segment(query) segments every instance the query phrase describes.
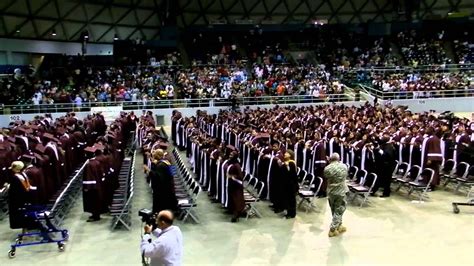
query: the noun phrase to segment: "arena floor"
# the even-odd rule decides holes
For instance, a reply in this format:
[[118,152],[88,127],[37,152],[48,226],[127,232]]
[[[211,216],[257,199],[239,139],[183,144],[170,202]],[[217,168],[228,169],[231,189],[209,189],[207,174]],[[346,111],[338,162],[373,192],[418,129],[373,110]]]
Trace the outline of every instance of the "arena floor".
[[[306,213],[300,209],[295,220],[286,220],[272,212],[265,201],[258,206],[264,217],[260,219],[254,218],[234,224],[229,222],[230,217],[225,214],[218,204],[210,203],[205,192],[200,194],[197,211],[202,224],[178,224],[184,233],[184,265],[402,265],[472,265],[472,249],[474,245],[474,208],[461,208],[461,214],[453,214],[451,205],[453,201],[466,201],[465,194],[456,194],[451,191],[438,190],[430,193],[431,199],[423,204],[412,203],[405,192],[394,193],[389,199],[371,198],[371,205],[361,208],[351,203],[344,217],[344,223],[348,230],[343,236],[332,238],[327,237],[330,220],[330,211],[326,199],[317,199],[318,212]],[[98,223],[85,223],[89,215],[82,212],[82,198],[78,200],[65,223],[65,228],[71,230],[65,253],[58,252],[56,245],[47,245],[19,248],[15,259],[8,259],[7,254],[10,242],[15,238],[16,232],[9,229],[8,220],[0,221],[0,265],[140,265],[141,261],[139,248],[141,225],[138,215],[134,216],[133,231],[110,231],[111,217],[105,216]],[[141,165],[136,166],[135,197],[133,203],[133,212],[137,213],[140,208],[151,207],[151,195],[141,171]],[[140,164],[141,156],[136,161]]]

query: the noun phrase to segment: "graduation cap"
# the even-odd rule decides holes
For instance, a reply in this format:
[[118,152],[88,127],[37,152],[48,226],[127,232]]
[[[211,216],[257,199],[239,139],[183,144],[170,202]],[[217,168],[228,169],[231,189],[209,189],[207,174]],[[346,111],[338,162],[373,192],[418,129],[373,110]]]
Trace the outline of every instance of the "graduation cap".
[[38,130],[39,128],[39,126],[35,124],[33,124],[29,126],[32,130]]
[[7,137],[7,140],[11,142],[11,143],[15,143],[15,138],[13,137]]
[[29,134],[27,137],[27,138],[36,143],[38,143],[38,139],[33,135]]
[[35,150],[41,153],[42,154],[44,154],[45,150],[45,146],[41,144],[37,144],[35,147]]
[[97,148],[93,146],[88,146],[90,147],[87,147],[83,150],[86,152],[95,153],[97,150]]
[[31,128],[27,127],[21,127],[18,129],[21,133],[22,132],[26,134],[32,134],[33,132],[33,130]]
[[95,150],[101,150],[101,151],[105,150],[105,146],[103,144],[99,143],[95,143],[93,146],[97,149]]
[[22,155],[21,159],[22,161],[27,162],[33,163],[35,159],[35,156],[33,155],[27,154],[23,154],[25,155]]
[[49,133],[44,133],[43,136],[44,138],[52,141],[59,142],[59,140],[53,135]]
[[232,151],[237,151],[237,149],[232,145],[227,145],[226,148]]

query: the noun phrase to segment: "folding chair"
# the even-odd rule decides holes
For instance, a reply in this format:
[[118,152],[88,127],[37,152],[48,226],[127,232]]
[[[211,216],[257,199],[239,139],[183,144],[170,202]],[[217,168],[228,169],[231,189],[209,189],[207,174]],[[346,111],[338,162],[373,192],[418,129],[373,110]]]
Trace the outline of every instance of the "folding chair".
[[306,177],[307,173],[304,169],[301,169],[298,174],[298,183],[301,184],[305,177]]
[[244,186],[246,185],[244,184],[248,184],[250,180],[252,177],[253,176],[249,173],[246,173],[243,180]]
[[467,176],[469,168],[469,164],[465,162],[461,162],[455,166],[453,171],[452,174],[448,176],[443,176],[447,179],[444,185],[446,188],[447,186],[451,181],[455,181],[458,178],[464,178]]
[[249,181],[247,185],[246,187],[245,185],[244,195],[244,197],[246,193],[247,193],[253,196],[257,196],[258,192],[255,188],[258,182],[259,182],[258,179],[252,176],[251,176]]
[[199,220],[195,212],[194,213],[194,208],[197,207],[197,198],[200,192],[200,188],[197,184],[193,189],[191,195],[185,198],[179,199],[178,202],[178,207],[181,213],[183,224],[187,219],[188,217],[192,217],[191,218],[195,223],[199,223]]
[[360,207],[362,207],[364,203],[366,203],[368,200],[370,193],[372,193],[374,185],[375,185],[377,179],[377,175],[374,173],[369,173],[364,179],[361,184],[356,186],[350,187],[351,192],[353,192],[355,196],[354,195],[354,199],[358,196],[356,195],[360,195],[364,198],[361,202]]
[[130,210],[131,208],[131,201],[133,197],[133,191],[132,191],[123,207],[123,208],[115,210],[113,209],[110,210],[111,215],[114,216],[111,229],[114,230],[119,224],[123,225],[126,229],[130,231],[132,223],[131,222]]
[[362,185],[363,182],[367,176],[367,171],[362,169],[358,171],[357,172],[355,176],[355,180],[354,178],[353,180],[348,182],[347,184],[349,188],[353,188],[351,187]]
[[445,187],[447,185],[446,182],[448,182],[448,179],[451,179],[452,174],[453,175],[456,168],[456,163],[453,159],[449,159],[444,162],[442,169],[441,169],[439,174],[441,179],[446,179],[445,183]]
[[421,173],[421,169],[420,166],[416,165],[413,165],[409,170],[403,177],[395,179],[397,180],[395,181],[399,184],[395,191],[399,191],[402,186],[406,186],[410,182],[418,180],[419,177]]
[[307,213],[309,209],[317,208],[314,204],[314,200],[316,199],[321,187],[323,181],[321,177],[316,177],[312,179],[312,183],[309,188],[305,188],[301,189],[298,191],[298,195],[301,199],[298,205],[298,208],[300,208],[304,202],[307,202],[308,208],[306,208],[306,213]]
[[350,166],[349,165],[348,170],[347,180],[352,181],[355,177],[357,175],[358,171],[359,170],[357,166]]
[[259,218],[263,217],[262,216],[258,210],[255,205],[259,200],[261,195],[264,188],[264,183],[260,181],[256,183],[254,187],[255,191],[257,191],[257,195],[252,195],[245,197],[245,194],[244,197],[246,206],[247,214],[246,219],[247,221],[250,216],[255,216]]
[[313,174],[308,173],[300,184],[300,189],[310,189],[314,182],[314,178],[315,179]]
[[392,174],[392,179],[393,181],[397,181],[397,179],[405,179],[410,169],[410,167],[408,163],[404,162],[401,163],[396,165],[396,166],[393,173]]
[[412,181],[411,180],[408,184],[410,187],[408,195],[409,195],[414,191],[419,191],[419,201],[422,202],[424,198],[428,198],[427,192],[428,192],[431,183],[432,183],[434,176],[434,170],[433,170],[429,168],[425,168],[416,180]]
[[[457,191],[459,190],[461,186],[467,186],[471,187],[474,186],[474,166],[470,166],[468,171],[465,172],[463,176],[456,178],[457,184],[455,191]],[[468,193],[469,196],[470,192],[470,190]]]
[[185,187],[179,190],[175,190],[175,194],[177,199],[185,199],[189,197],[193,192],[196,187],[199,187],[198,183],[196,181],[192,180],[191,180],[190,184],[189,189]]

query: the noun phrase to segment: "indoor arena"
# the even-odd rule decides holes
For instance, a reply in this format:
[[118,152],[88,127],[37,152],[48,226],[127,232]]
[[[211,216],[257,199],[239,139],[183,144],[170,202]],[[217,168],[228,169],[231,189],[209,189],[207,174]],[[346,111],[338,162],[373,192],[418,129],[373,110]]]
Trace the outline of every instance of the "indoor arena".
[[471,0],[59,0],[1,0],[0,13],[0,265],[415,265],[473,265],[474,236],[474,4]]

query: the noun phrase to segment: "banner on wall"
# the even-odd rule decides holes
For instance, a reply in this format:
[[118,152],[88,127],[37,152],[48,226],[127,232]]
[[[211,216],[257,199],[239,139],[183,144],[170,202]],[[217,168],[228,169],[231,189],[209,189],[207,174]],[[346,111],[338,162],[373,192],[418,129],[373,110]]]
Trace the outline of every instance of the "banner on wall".
[[120,112],[124,111],[123,110],[122,106],[109,106],[105,107],[91,107],[91,114],[101,112],[104,117],[105,121],[110,122],[108,121],[112,121],[119,116]]

